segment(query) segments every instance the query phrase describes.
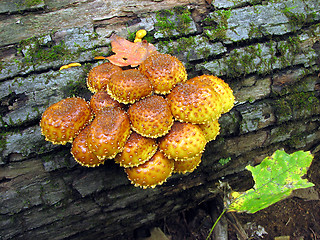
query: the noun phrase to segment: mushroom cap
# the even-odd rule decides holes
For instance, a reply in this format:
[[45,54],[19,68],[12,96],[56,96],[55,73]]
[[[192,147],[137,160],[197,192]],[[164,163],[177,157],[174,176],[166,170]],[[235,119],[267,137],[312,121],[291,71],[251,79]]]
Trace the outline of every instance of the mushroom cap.
[[128,178],[131,182],[133,184],[137,187],[141,187],[145,189],[151,187],[149,188],[153,188],[157,185],[160,185],[167,180],[167,178],[171,176],[174,166],[174,161],[167,158],[164,154],[159,151],[157,151],[150,160],[138,166],[130,168],[125,168],[125,172],[127,173]]
[[121,104],[115,100],[111,98],[111,97],[108,93],[103,91],[98,91],[100,92],[97,92],[91,97],[90,104],[91,109],[95,115],[99,112],[98,111],[104,107],[121,107]]
[[134,102],[152,94],[153,89],[151,83],[147,77],[142,74],[139,70],[135,69],[127,69],[129,70],[120,71],[113,74],[110,79],[107,85],[107,91],[111,97],[119,102],[127,104],[130,103],[134,103]]
[[208,142],[216,139],[216,138],[219,134],[220,129],[220,125],[218,121],[219,120],[215,120],[205,124],[200,124],[198,125],[201,129],[204,134],[207,141]]
[[133,132],[132,133],[124,146],[123,151],[116,156],[114,161],[120,164],[120,166],[127,167],[132,167],[137,166],[144,163],[150,159],[155,153],[156,152],[158,147],[155,139],[149,138],[144,137],[137,133]]
[[189,123],[175,122],[172,127],[168,134],[163,137],[159,140],[159,148],[168,158],[182,161],[186,159],[194,157],[200,155],[204,150],[206,143],[205,136],[200,127],[194,124]]
[[191,158],[189,158],[183,161],[174,161],[174,168],[173,172],[176,173],[180,173],[184,174],[188,172],[190,173],[194,171],[199,165],[201,162],[201,160],[202,154],[199,155]]
[[200,75],[202,76],[195,77],[189,80],[195,80],[203,82],[211,86],[219,95],[221,99],[222,107],[222,114],[227,112],[231,110],[234,106],[235,98],[233,94],[233,92],[229,85],[220,78],[217,77],[212,75]]
[[88,134],[87,141],[89,149],[100,159],[109,159],[113,158],[120,152],[121,152],[131,132],[129,119],[125,111],[120,108],[116,107],[105,107],[99,111],[94,120],[92,121],[89,133]]
[[190,122],[196,124],[202,124],[218,119],[221,115],[221,108],[222,110],[221,101],[219,95],[212,88],[206,84],[199,81],[192,81],[188,80],[187,82],[183,83],[177,85],[167,97],[168,102],[172,113],[175,119],[179,121],[186,122]]
[[107,84],[109,81],[111,76],[116,72],[122,71],[121,67],[115,65],[109,62],[106,62],[91,69],[88,75],[87,80],[87,85],[89,90],[94,93],[99,91],[103,89]]
[[139,70],[150,80],[154,89],[155,93],[160,94],[168,94],[171,90],[177,83],[182,82],[187,80],[187,74],[186,70],[181,61],[177,58],[168,54],[156,53],[151,55],[139,66]]
[[92,119],[93,115],[91,111],[88,103],[84,99],[76,97],[70,97],[62,100],[48,107],[44,112],[41,119],[40,123],[41,131],[42,135],[44,135],[46,140],[51,142],[55,144],[65,144],[68,142],[72,142],[73,140],[79,133]]
[[163,97],[156,95],[152,95],[133,104],[129,107],[128,112],[129,117],[131,122],[131,128],[138,133],[143,136],[152,138],[156,138],[164,135],[168,133],[173,123],[173,117],[170,110],[169,106],[167,102]]
[[94,154],[92,152],[88,147],[87,140],[87,136],[91,125],[88,125],[80,132],[74,140],[72,144],[71,150],[71,154],[72,154],[74,158],[80,165],[88,167],[95,167],[99,165],[104,163],[104,160],[101,160]]

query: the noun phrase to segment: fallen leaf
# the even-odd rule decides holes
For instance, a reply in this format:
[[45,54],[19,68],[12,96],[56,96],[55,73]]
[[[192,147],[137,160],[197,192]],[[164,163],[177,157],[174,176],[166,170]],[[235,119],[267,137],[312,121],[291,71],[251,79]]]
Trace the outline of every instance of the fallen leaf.
[[291,195],[292,191],[296,189],[308,188],[315,185],[304,178],[303,178],[312,162],[313,158],[312,154],[309,152],[299,151],[289,154],[283,151],[277,150],[271,157],[267,157],[258,165],[254,167],[250,166],[246,167],[252,174],[255,184],[252,188],[242,193],[235,192],[231,195],[236,199],[228,206],[228,211],[232,211],[254,213],[267,207]]
[[108,60],[115,65],[123,67],[123,66],[127,66],[131,65],[133,67],[140,65],[146,58],[157,51],[154,45],[145,41],[133,43],[123,38],[116,35],[112,35],[110,38],[111,42],[112,50],[115,54],[109,57],[107,57]]

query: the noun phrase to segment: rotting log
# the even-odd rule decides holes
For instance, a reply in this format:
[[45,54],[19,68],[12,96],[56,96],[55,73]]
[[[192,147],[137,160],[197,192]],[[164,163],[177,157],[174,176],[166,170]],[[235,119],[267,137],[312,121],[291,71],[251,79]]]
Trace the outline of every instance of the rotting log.
[[[319,127],[320,109],[319,99],[320,7],[317,0],[270,1],[266,3],[251,0],[231,1],[213,1],[211,6],[205,1],[150,0],[136,1],[70,1],[1,1],[0,40],[0,96],[1,100],[0,171],[0,235],[2,239],[89,239],[116,239],[147,223],[198,205],[215,197],[218,192],[219,181],[227,182],[236,189],[248,187],[251,182],[250,175],[243,169],[246,165],[259,163],[264,157],[281,148],[291,152],[299,149],[310,150],[316,154],[319,150],[320,131]],[[194,173],[186,175],[173,175],[164,185],[151,189],[135,188],[127,179],[124,171],[110,160],[103,166],[91,169],[77,165],[70,154],[70,145],[60,146],[46,142],[40,133],[39,122],[42,112],[52,103],[72,95],[91,98],[85,82],[88,71],[102,62],[93,60],[96,55],[110,55],[110,36],[113,32],[127,38],[141,27],[149,32],[147,37],[161,52],[176,55],[185,65],[190,77],[206,74],[217,75],[229,83],[238,101],[233,110],[220,118],[221,134],[216,140],[208,144],[201,164]],[[59,71],[59,67],[70,62],[80,62],[83,66]]]

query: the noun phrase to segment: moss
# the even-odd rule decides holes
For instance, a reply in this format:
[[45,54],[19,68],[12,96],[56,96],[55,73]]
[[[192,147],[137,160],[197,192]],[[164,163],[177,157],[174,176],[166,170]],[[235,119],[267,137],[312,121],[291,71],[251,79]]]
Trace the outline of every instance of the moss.
[[84,72],[82,77],[79,77],[79,80],[75,81],[70,81],[61,89],[64,94],[64,98],[74,96],[82,97],[88,99],[92,95],[90,91],[88,90],[86,82],[88,72],[89,72],[91,68],[91,64],[88,64],[84,65]]
[[155,27],[157,27],[159,32],[164,32],[173,30],[175,28],[174,23],[170,19],[169,17],[174,15],[174,13],[172,11],[168,10],[161,10],[156,13],[156,18],[157,22],[155,23]]
[[155,22],[156,31],[161,33],[165,37],[172,37],[173,35],[177,35],[177,33],[180,35],[186,35],[189,33],[190,25],[193,20],[190,11],[185,7],[179,6],[181,7],[176,7],[171,10],[161,10],[156,13],[156,24]]
[[219,159],[219,164],[221,164],[223,166],[227,164],[231,161],[231,157],[227,157],[229,158],[223,158]]
[[316,13],[315,12],[310,14],[300,13],[296,13],[291,10],[293,10],[299,6],[294,6],[292,7],[286,7],[280,11],[288,18],[289,22],[289,23],[294,30],[298,30],[299,29],[308,23],[312,22],[312,20],[316,17]]
[[190,37],[182,37],[177,40],[177,41],[170,40],[166,41],[166,40],[158,42],[158,47],[161,52],[165,52],[172,55],[176,55],[176,56],[182,53],[184,53],[188,51],[187,49],[193,48],[194,49],[196,48],[195,44],[196,44],[194,35]]
[[43,37],[38,37],[34,38],[31,38],[23,40],[19,43],[18,53],[19,51],[19,53],[24,55],[24,63],[30,65],[34,65],[38,62],[49,62],[53,61],[66,59],[71,53],[67,48],[64,42],[62,41],[57,44],[53,44],[53,42],[47,43],[48,44],[43,44]]
[[301,133],[297,134],[292,136],[290,136],[290,139],[286,141],[286,143],[289,147],[294,148],[298,147],[296,146],[301,146],[302,143],[304,146],[305,138],[305,134]]
[[0,133],[0,155],[2,155],[2,153],[6,148],[7,142],[6,135],[9,133]]
[[215,40],[217,41],[225,39],[226,35],[226,31],[228,30],[228,20],[232,14],[231,9],[228,10],[219,10],[214,12],[214,13],[215,14],[210,17],[205,18],[203,22],[206,26],[204,27],[205,33],[209,38],[211,40]]
[[24,5],[28,7],[30,7],[38,5],[44,2],[42,1],[44,0],[25,0],[23,4]]
[[294,118],[305,118],[313,115],[319,113],[320,109],[320,100],[316,97],[314,92],[297,92],[276,100],[274,105],[275,113],[277,117],[280,122],[289,120],[293,117]]
[[249,25],[250,25],[250,29],[248,35],[250,39],[253,38],[260,38],[264,36],[262,30],[261,31],[261,26],[256,26],[254,23],[250,22]]
[[292,110],[288,103],[285,99],[277,99],[275,102],[274,106],[275,112],[276,117],[279,122],[288,121],[292,116]]
[[294,36],[290,37],[285,41],[279,42],[277,44],[276,50],[277,48],[277,52],[278,62],[279,60],[282,67],[286,67],[290,65],[293,65],[296,58],[301,52],[302,51],[301,46],[301,42],[299,38]]

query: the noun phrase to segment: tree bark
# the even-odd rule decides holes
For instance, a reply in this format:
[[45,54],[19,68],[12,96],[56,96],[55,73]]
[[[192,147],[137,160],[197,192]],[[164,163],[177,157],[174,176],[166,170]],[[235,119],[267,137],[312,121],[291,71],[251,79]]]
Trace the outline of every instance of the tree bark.
[[[119,239],[138,227],[212,199],[221,192],[219,182],[229,183],[235,190],[251,187],[252,179],[244,167],[249,164],[257,164],[278,149],[285,149],[288,153],[301,149],[318,153],[320,136],[319,122],[320,112],[319,96],[320,32],[319,4],[314,0],[271,1],[265,4],[260,1],[212,1],[211,6],[205,1],[182,0],[101,1],[52,1],[1,1],[0,38],[0,96],[1,100],[0,171],[0,239],[89,239]],[[136,188],[129,182],[123,169],[110,160],[100,167],[86,168],[76,164],[70,153],[70,145],[62,146],[46,142],[40,132],[39,121],[44,110],[53,103],[74,95],[90,99],[91,95],[86,86],[86,77],[91,68],[103,62],[94,59],[95,55],[111,55],[109,38],[113,32],[127,38],[142,27],[148,31],[147,39],[155,45],[159,51],[177,56],[184,64],[190,78],[204,74],[211,74],[221,77],[232,87],[237,102],[234,108],[220,118],[221,132],[217,139],[207,144],[200,166],[192,173],[184,175],[176,174],[169,178],[164,184],[153,189]],[[83,66],[58,71],[61,65],[79,61]]]

